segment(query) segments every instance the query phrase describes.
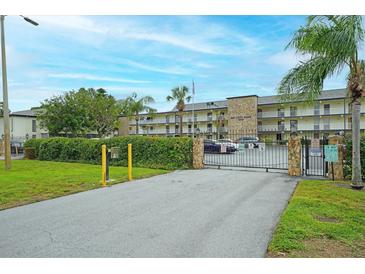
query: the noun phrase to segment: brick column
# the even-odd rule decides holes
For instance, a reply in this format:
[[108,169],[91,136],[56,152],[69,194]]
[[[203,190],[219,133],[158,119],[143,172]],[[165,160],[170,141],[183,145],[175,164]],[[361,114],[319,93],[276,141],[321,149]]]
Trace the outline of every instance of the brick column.
[[302,175],[301,168],[301,141],[300,137],[295,134],[294,134],[289,137],[288,144],[288,175],[293,176],[300,176]]
[[195,138],[193,138],[193,152],[192,150],[193,156],[193,168],[196,169],[200,169],[204,168],[204,143],[203,138],[199,137]]
[[[334,179],[337,180],[343,180],[344,178],[344,174],[343,170],[344,166],[343,162],[344,158],[344,151],[343,147],[344,143],[344,137],[339,135],[331,135],[333,136],[329,136],[329,144],[332,145],[338,145],[338,162],[334,162],[333,164],[334,174]],[[328,178],[332,179],[332,170],[331,163],[329,163],[328,166]]]

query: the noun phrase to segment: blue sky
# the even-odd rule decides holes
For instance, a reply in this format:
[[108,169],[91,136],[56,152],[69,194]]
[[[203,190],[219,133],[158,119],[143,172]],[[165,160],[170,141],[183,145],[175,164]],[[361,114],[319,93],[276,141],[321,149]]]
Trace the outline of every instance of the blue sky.
[[[174,104],[166,102],[166,97],[172,88],[178,85],[186,85],[190,87],[193,78],[196,86],[196,101],[222,100],[230,96],[256,94],[261,96],[275,94],[275,89],[282,76],[303,57],[297,55],[291,50],[283,51],[294,31],[305,22],[305,17],[301,16],[31,16],[41,24],[37,28],[15,16],[7,16],[6,21],[6,35],[10,109],[14,111],[38,106],[40,101],[62,92],[83,87],[102,87],[120,100],[135,91],[140,95],[152,95],[156,101],[154,107],[161,111],[170,110]],[[325,89],[345,87],[345,76],[342,74],[325,82]]]

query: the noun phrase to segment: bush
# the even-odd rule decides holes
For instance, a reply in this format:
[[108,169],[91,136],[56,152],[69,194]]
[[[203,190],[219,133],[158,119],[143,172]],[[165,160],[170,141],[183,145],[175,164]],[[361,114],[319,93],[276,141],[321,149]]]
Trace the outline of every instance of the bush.
[[128,143],[132,143],[133,158],[133,166],[140,167],[158,168],[167,169],[183,169],[192,167],[192,142],[191,138],[184,137],[180,138],[133,136],[125,136],[121,137],[116,137],[109,139],[97,140],[81,138],[60,138],[38,139],[36,141],[30,140],[25,143],[25,147],[34,147],[36,157],[40,160],[87,163],[96,164],[101,164],[101,145],[106,144],[108,149],[112,147],[119,147],[119,157],[116,159],[111,159],[110,164],[120,166],[127,166],[127,153]]
[[[344,175],[346,179],[351,179],[352,175],[352,142],[351,135],[346,137],[346,158],[344,168]],[[360,145],[361,165],[362,176],[363,182],[365,179],[365,135],[361,137]]]
[[31,147],[28,147],[24,149],[24,155],[25,159],[36,159],[35,152],[36,151],[35,148]]
[[41,144],[45,139],[37,139],[33,138],[35,139],[30,139],[25,142],[24,145],[24,149],[26,150],[28,148],[34,148],[35,150],[35,158],[39,158],[38,157],[39,148]]

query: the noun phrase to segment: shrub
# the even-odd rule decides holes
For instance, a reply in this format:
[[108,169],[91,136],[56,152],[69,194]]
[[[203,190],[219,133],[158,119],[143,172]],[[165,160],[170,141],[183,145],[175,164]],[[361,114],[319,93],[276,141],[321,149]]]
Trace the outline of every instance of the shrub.
[[25,142],[24,144],[24,148],[26,151],[26,148],[34,148],[35,150],[35,158],[39,158],[38,157],[39,148],[41,144],[45,139],[37,139],[33,138],[35,139],[30,139]]
[[[344,169],[344,175],[346,179],[351,179],[352,173],[352,142],[351,135],[350,135],[346,137],[346,155]],[[362,179],[365,180],[365,136],[362,136],[361,139],[360,145],[361,163]]]
[[128,143],[132,144],[133,157],[132,158],[134,166],[141,167],[172,169],[192,168],[192,142],[191,138],[184,137],[180,138],[134,136],[123,136],[100,140],[80,138],[60,138],[38,139],[35,143],[33,139],[26,142],[25,147],[34,147],[36,156],[40,160],[74,162],[97,164],[101,164],[101,145],[106,144],[108,149],[112,147],[119,147],[119,157],[110,161],[111,165],[127,166],[127,153]]
[[31,147],[26,147],[24,150],[24,155],[25,159],[36,159],[35,152],[36,152],[35,148]]

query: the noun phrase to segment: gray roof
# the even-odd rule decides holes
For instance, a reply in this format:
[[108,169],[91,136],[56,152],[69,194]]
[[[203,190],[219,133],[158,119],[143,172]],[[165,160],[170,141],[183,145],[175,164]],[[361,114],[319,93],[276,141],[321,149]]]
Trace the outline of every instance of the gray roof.
[[[323,90],[317,100],[334,99],[341,99],[347,97],[347,90],[345,89],[335,89],[331,90]],[[278,95],[274,95],[272,96],[268,96],[258,97],[258,105],[275,104],[281,103],[280,102],[279,97]]]
[[10,116],[16,116],[31,117],[36,117],[36,113],[35,111],[37,110],[35,110],[29,109],[31,110],[27,110],[12,112],[11,111]]
[[[227,106],[227,100],[222,100],[220,101],[214,101],[199,103],[195,103],[194,106],[194,110],[200,110],[215,109],[226,108]],[[193,104],[189,103],[190,104],[186,104],[185,107],[184,111],[192,111]],[[172,112],[174,112],[178,111],[176,107],[176,105],[172,110]]]

